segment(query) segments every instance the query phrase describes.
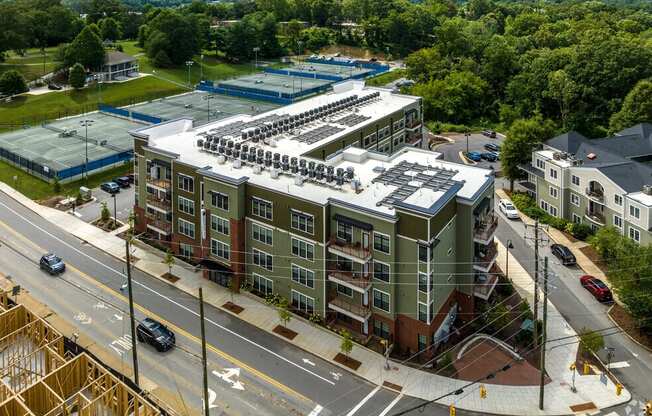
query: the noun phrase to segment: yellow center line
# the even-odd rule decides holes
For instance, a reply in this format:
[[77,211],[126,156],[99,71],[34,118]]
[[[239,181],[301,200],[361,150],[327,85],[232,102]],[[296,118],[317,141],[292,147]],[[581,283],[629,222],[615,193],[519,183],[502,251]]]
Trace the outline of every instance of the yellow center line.
[[[302,400],[312,403],[313,401],[300,393],[262,372],[252,367],[233,356],[217,348],[209,343],[206,343],[207,348],[220,357],[238,366],[277,388],[286,393],[294,396]],[[180,334],[201,346],[201,340],[188,332],[142,306],[134,302],[134,307],[145,315],[153,318],[164,324],[170,328],[175,332]],[[128,304],[128,298],[120,293],[115,291],[74,266],[66,262],[66,267],[76,273],[85,280],[93,285]],[[0,219],[0,225],[25,243],[31,246],[39,252],[44,253],[48,251],[39,246],[29,239],[8,226],[8,225]]]

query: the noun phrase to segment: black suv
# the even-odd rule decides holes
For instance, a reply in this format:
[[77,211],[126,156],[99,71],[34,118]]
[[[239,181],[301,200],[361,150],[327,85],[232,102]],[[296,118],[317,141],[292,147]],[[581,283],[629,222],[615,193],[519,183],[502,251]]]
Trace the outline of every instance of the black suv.
[[493,143],[488,143],[484,145],[484,148],[490,151],[494,151],[495,152],[500,151],[501,148],[500,145]]
[[42,256],[39,263],[41,269],[47,271],[49,274],[54,275],[63,273],[65,270],[65,264],[59,256],[49,253]]
[[125,176],[121,177],[120,177],[113,179],[113,182],[119,185],[120,188],[129,188],[130,186],[131,181],[130,181],[129,177]]
[[560,260],[563,265],[576,265],[576,259],[570,249],[563,245],[559,244],[553,244],[551,247],[551,251],[553,255],[554,255]]
[[169,330],[166,326],[157,321],[150,318],[145,318],[137,327],[137,338],[139,342],[145,342],[155,347],[160,352],[169,351],[175,344],[175,336],[173,332]]

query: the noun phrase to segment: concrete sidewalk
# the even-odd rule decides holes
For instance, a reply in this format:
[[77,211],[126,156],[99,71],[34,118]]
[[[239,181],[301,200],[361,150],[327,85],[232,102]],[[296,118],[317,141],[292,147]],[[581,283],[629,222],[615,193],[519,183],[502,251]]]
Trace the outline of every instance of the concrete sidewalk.
[[[570,391],[571,373],[567,367],[576,360],[577,344],[563,345],[569,343],[568,339],[548,344],[547,373],[552,381],[546,385],[545,411],[538,410],[538,386],[487,385],[487,399],[480,399],[476,384],[457,396],[451,396],[439,402],[443,404],[455,403],[458,408],[482,413],[542,415],[557,415],[574,413],[569,406],[593,402],[597,408],[609,407],[628,401],[631,395],[626,391],[617,397],[613,383],[609,380],[606,386],[601,383],[598,375],[576,376],[577,394]],[[144,272],[161,279],[193,296],[197,295],[197,289],[202,285],[206,302],[229,313],[222,305],[231,300],[245,309],[237,317],[268,332],[272,336],[278,336],[271,331],[279,322],[275,309],[248,293],[232,295],[229,290],[207,281],[191,266],[178,260],[171,273],[179,277],[178,282],[172,283],[160,277],[169,270],[162,262],[162,252],[139,244],[133,250],[132,255],[136,257],[135,267]],[[362,363],[355,374],[377,385],[387,382],[402,388],[401,393],[426,400],[430,400],[460,388],[468,382],[436,375],[393,362],[389,371],[384,369],[385,360],[383,356],[356,344],[350,356]],[[102,231],[67,213],[38,205],[0,181],[0,190],[42,217],[93,246],[123,260],[126,251],[124,241],[116,236]],[[299,334],[291,343],[313,354],[338,365],[332,360],[340,351],[340,336],[326,329],[296,316],[289,322],[288,327]],[[519,293],[530,301],[533,296],[533,280],[511,254],[509,260],[510,277]],[[548,338],[553,339],[576,334],[549,302]],[[498,243],[499,255],[498,265],[503,267],[505,259],[504,247]]]

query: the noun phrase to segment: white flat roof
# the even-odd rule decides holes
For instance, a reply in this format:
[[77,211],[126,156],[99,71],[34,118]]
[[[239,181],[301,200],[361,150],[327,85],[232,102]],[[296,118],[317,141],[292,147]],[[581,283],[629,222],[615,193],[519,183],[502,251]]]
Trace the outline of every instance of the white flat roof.
[[633,200],[642,204],[649,207],[652,207],[652,195],[649,195],[642,192],[635,192],[637,193],[633,193],[626,195]]

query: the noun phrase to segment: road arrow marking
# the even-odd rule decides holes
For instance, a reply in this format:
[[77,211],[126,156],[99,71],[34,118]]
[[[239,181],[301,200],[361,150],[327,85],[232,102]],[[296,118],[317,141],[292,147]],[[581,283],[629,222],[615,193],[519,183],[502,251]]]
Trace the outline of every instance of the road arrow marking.
[[123,319],[122,315],[115,314],[113,315],[116,320],[120,321],[124,320]]
[[303,358],[302,361],[306,364],[313,366],[317,365],[316,364],[308,359],[307,358]]
[[79,312],[78,314],[74,315],[73,319],[79,322],[84,325],[87,325],[92,323],[92,319],[89,315],[88,317],[84,312]]
[[[209,396],[208,401],[209,407],[208,405],[209,409],[214,408],[218,408],[218,406],[214,404],[214,403],[217,398],[217,393],[213,390],[209,388],[208,390]],[[202,400],[202,406],[204,402],[204,401],[203,397]]]
[[244,385],[238,380],[234,380],[230,379],[235,376],[236,377],[240,377],[240,368],[228,368],[223,372],[219,372],[215,370],[212,371],[212,374],[226,382],[226,383],[230,384],[233,389],[241,390],[245,390]]
[[337,372],[330,372],[331,376],[336,380],[339,380],[342,375],[341,373]]

